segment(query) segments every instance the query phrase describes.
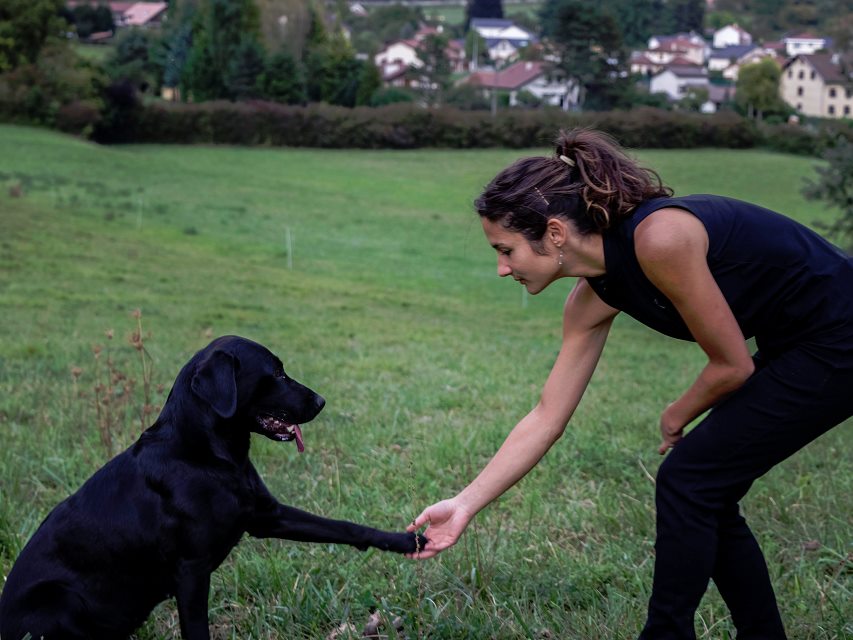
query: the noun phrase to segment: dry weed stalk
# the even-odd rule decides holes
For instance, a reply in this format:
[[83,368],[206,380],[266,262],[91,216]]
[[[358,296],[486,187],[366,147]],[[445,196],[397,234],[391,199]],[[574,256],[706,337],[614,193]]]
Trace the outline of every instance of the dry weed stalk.
[[[136,320],[136,327],[129,337],[129,343],[138,352],[141,369],[141,386],[142,398],[137,401],[138,380],[124,372],[117,363],[109,346],[114,337],[114,330],[105,331],[106,346],[94,345],[92,349],[95,361],[95,373],[94,400],[99,437],[107,457],[113,457],[126,443],[130,429],[126,422],[129,415],[135,413],[139,420],[140,430],[147,428],[151,416],[159,412],[159,407],[154,405],[151,397],[153,385],[153,360],[145,347],[140,311],[136,310],[131,314]],[[71,370],[75,385],[82,371],[76,367]]]

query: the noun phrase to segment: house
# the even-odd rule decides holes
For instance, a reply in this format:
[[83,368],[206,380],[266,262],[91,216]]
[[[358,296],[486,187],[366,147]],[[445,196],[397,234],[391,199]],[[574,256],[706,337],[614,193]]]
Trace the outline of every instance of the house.
[[[105,3],[110,8],[116,28],[129,27],[149,28],[159,26],[166,19],[168,8],[168,2],[144,2],[113,1]],[[102,3],[96,0],[67,0],[66,5],[70,10],[78,6],[90,5],[95,6]]]
[[717,50],[712,50],[707,63],[708,71],[722,71],[722,76],[728,80],[737,81],[740,68],[746,65],[756,63],[768,58],[773,60],[781,67],[782,61],[778,55],[777,50],[756,45],[732,46]]
[[837,55],[829,54],[800,54],[784,63],[780,80],[780,95],[784,101],[805,115],[829,118],[853,118],[853,74],[844,71]]
[[737,64],[741,58],[757,48],[756,46],[749,44],[747,45],[732,45],[717,49],[712,49],[708,57],[707,66],[709,71],[723,71],[732,65]]
[[495,62],[506,62],[516,59],[520,50],[536,42],[535,34],[515,25],[511,20],[484,18],[473,18],[470,22],[470,29],[474,31],[484,39],[491,59]]
[[630,73],[637,75],[650,76],[662,70],[665,65],[656,61],[645,51],[633,51],[630,56],[629,63]]
[[351,15],[358,17],[366,17],[369,15],[367,9],[362,3],[357,1],[349,2],[349,10]]
[[780,68],[784,61],[779,56],[776,50],[759,46],[751,49],[744,54],[722,72],[724,78],[733,82],[737,81],[740,69],[747,65],[757,63],[767,59],[773,60]]
[[731,46],[743,46],[752,44],[752,36],[738,25],[736,24],[727,25],[715,31],[713,35],[713,49],[722,49]]
[[578,87],[564,78],[560,72],[547,63],[540,61],[519,61],[503,69],[483,70],[473,73],[460,83],[481,87],[489,94],[495,91],[508,92],[510,106],[516,106],[518,102],[518,94],[523,91],[529,92],[546,104],[560,107],[565,110],[575,107],[578,101],[579,93]]
[[[418,50],[423,40],[430,35],[437,35],[442,33],[442,27],[423,27],[410,39],[391,42],[374,56],[374,64],[379,68],[385,86],[411,86],[411,78],[406,76],[406,72],[411,69],[420,69],[424,63],[418,56]],[[467,67],[464,42],[459,40],[450,40],[445,49],[445,54],[450,64],[452,72],[457,73],[465,71]]]
[[788,57],[793,57],[802,54],[812,54],[830,47],[832,41],[827,38],[816,36],[808,32],[804,32],[799,34],[783,38],[782,41],[785,46],[785,52]]
[[144,28],[150,28],[160,26],[167,16],[168,2],[136,2],[122,14],[122,23],[116,22],[117,26]]
[[721,85],[709,84],[708,89],[708,100],[700,106],[700,112],[708,114],[715,113],[726,104],[734,100],[736,89],[733,85]]
[[683,99],[690,88],[709,88],[708,69],[698,65],[670,65],[651,77],[649,87],[649,93],[665,93],[670,100],[675,101]]
[[652,36],[648,42],[648,50],[644,52],[649,58],[661,64],[671,64],[672,60],[677,57],[687,58],[694,65],[704,65],[708,49],[707,43],[698,34],[680,34],[661,36]]

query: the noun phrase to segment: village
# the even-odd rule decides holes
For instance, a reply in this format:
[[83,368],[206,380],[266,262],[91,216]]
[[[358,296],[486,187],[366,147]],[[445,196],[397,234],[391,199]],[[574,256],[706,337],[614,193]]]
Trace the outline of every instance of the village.
[[[740,71],[746,66],[770,63],[778,69],[777,94],[789,109],[791,122],[801,117],[849,118],[853,107],[853,89],[849,67],[829,36],[809,31],[789,33],[776,40],[760,40],[735,21],[712,30],[653,34],[642,48],[631,49],[623,61],[612,60],[611,79],[631,79],[643,101],[661,107],[712,113],[732,106],[736,100]],[[523,20],[521,25],[512,19],[471,17],[465,37],[457,37],[440,19],[420,22],[407,37],[371,43],[370,50],[355,50],[355,57],[376,66],[384,89],[403,93],[432,106],[442,101],[437,88],[452,106],[452,95],[468,96],[464,107],[480,108],[552,106],[569,112],[585,109],[583,83],[562,60],[558,48],[531,27],[536,20]],[[161,30],[170,18],[168,2],[111,2],[98,5],[110,9],[112,28],[78,35],[88,46],[110,46],[127,30]],[[352,21],[366,20],[373,9],[389,3],[365,4],[356,1],[345,4]],[[332,27],[351,43],[350,20],[332,16]],[[162,97],[171,100],[182,99],[178,84],[165,84],[160,89]],[[67,7],[71,12],[94,5],[89,0],[68,0]],[[433,45],[432,60],[423,60],[432,41],[441,43],[437,55]]]

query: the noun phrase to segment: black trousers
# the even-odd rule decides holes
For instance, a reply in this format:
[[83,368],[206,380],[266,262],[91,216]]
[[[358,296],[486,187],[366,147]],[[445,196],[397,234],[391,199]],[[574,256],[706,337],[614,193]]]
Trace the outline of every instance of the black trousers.
[[774,640],[786,638],[763,555],[737,505],[755,480],[778,463],[853,414],[853,336],[842,336],[816,344],[802,344],[766,361],[756,354],[757,371],[743,386],[718,405],[668,453],[659,470],[656,482],[657,535],[654,580],[646,625],[640,636],[641,640],[695,640],[694,613],[712,578],[731,612],[738,640]]

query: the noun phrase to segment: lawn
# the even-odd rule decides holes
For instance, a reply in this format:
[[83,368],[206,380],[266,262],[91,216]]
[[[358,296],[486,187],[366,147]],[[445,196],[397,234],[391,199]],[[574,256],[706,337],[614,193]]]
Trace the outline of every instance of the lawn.
[[[465,6],[462,2],[453,4],[442,4],[423,6],[422,8],[426,17],[433,20],[438,20],[450,25],[462,25],[465,20]],[[503,8],[505,16],[512,16],[516,14],[525,14],[530,18],[538,19],[538,13],[541,7],[541,2],[503,2]]]
[[[213,336],[234,333],[261,341],[282,357],[288,372],[326,396],[327,409],[305,429],[306,452],[258,438],[252,457],[271,490],[286,503],[326,515],[399,530],[424,507],[462,488],[497,449],[508,430],[533,406],[559,346],[561,306],[573,283],[563,280],[538,297],[524,297],[516,282],[496,278],[494,256],[484,239],[470,202],[494,173],[524,152],[504,150],[353,151],[149,146],[103,147],[44,131],[0,125],[0,435],[0,574],[6,574],[21,547],[47,512],[109,458],[101,433],[107,428],[116,448],[132,442],[142,428],[136,410],[144,398],[139,354],[128,342],[140,309],[144,341],[153,363],[151,403],[160,405],[181,365]],[[526,479],[478,517],[456,548],[427,563],[341,547],[245,539],[213,576],[211,620],[217,638],[325,638],[349,622],[358,638],[371,612],[403,619],[409,638],[631,638],[642,624],[653,569],[653,476],[659,463],[657,417],[704,363],[698,348],[660,336],[619,317],[592,385],[564,437]],[[853,439],[849,425],[835,430],[758,481],[742,505],[765,551],[791,639],[853,638],[852,581]],[[803,177],[812,175],[813,160],[761,151],[638,151],[678,193],[711,192],[752,200],[812,225],[831,216],[799,195]],[[116,421],[106,425],[95,413],[94,388],[106,379],[107,360],[135,383],[114,398]],[[713,587],[698,611],[697,630],[702,638],[733,638],[733,627]],[[166,602],[137,635],[140,640],[177,636],[176,608]]]

